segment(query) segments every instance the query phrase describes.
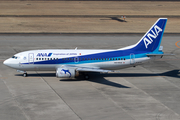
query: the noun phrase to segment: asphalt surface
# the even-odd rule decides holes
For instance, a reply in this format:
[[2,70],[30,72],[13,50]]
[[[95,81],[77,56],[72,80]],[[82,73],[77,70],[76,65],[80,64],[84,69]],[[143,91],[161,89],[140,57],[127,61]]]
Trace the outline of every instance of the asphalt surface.
[[67,36],[59,35],[1,35],[0,38],[0,118],[4,120],[57,120],[116,120],[118,119],[123,120],[180,120],[180,50],[177,46],[180,46],[180,42],[175,45],[176,42],[180,40],[180,36],[164,36],[162,43],[164,47],[164,52],[176,54],[173,56],[167,56],[157,61],[148,63],[134,68],[123,69],[116,73],[102,74],[90,74],[90,80],[76,79],[61,79],[55,77],[55,72],[39,72],[41,71],[28,72],[29,76],[25,78],[14,70],[7,67],[2,64],[3,61],[18,52],[35,49],[50,49],[54,48],[65,49],[72,49],[78,47],[78,49],[116,49],[137,43],[141,36],[105,35],[89,35],[85,36],[81,35],[71,35]]

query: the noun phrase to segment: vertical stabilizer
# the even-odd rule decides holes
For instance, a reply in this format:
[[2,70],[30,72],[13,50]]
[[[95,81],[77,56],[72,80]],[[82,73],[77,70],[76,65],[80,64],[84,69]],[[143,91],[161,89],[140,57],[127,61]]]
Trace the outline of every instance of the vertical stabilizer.
[[155,23],[146,33],[135,46],[134,49],[135,50],[143,51],[152,52],[158,52],[160,44],[161,44],[162,37],[164,32],[167,20],[167,18],[159,18]]

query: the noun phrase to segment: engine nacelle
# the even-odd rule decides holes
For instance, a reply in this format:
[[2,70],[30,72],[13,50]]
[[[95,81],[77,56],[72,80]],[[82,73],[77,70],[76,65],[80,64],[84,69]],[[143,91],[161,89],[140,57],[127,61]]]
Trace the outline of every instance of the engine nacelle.
[[56,77],[61,78],[75,78],[73,77],[78,76],[78,73],[74,70],[76,69],[70,68],[57,68],[56,73]]

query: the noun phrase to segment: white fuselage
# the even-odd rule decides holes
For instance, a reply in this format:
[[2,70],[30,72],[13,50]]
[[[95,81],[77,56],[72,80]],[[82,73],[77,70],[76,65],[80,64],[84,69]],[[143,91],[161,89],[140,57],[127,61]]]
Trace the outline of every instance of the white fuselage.
[[[19,70],[26,71],[54,71],[59,67],[63,65],[73,66],[84,67],[98,68],[102,69],[113,70],[120,69],[137,65],[150,60],[151,58],[146,56],[142,57],[136,58],[136,54],[132,53],[126,56],[116,55],[116,57],[110,57],[109,53],[110,54],[118,50],[61,50],[51,49],[49,50],[35,50],[23,52],[19,53],[14,56],[14,58],[10,58],[3,63],[7,65],[9,65],[8,66]],[[98,58],[98,54],[102,54],[103,53],[106,55],[99,55],[99,57]]]

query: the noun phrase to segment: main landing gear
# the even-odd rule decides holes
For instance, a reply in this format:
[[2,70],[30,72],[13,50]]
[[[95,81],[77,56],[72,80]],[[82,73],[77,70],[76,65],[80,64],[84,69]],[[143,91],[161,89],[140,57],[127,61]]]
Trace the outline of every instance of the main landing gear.
[[88,74],[84,74],[84,79],[87,80],[89,79],[89,75]]
[[23,73],[23,77],[27,77],[27,73]]

